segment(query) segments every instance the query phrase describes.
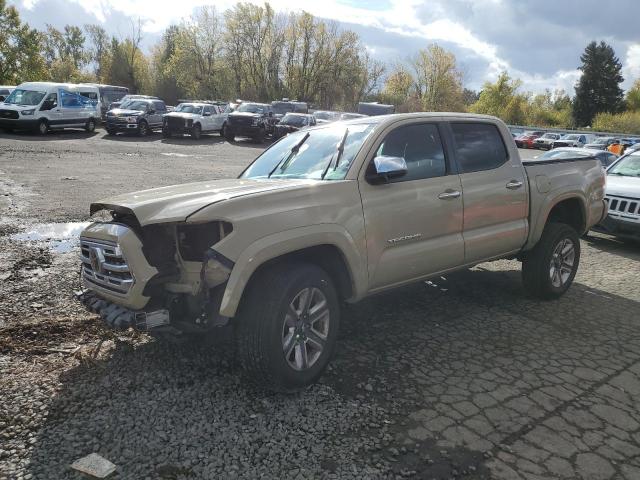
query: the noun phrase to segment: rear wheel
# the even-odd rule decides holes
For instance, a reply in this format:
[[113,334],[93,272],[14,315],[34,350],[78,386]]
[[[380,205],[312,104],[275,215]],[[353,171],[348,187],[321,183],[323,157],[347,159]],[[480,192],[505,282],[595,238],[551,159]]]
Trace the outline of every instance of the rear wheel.
[[165,126],[164,128],[163,126],[162,133],[164,138],[171,138],[172,134],[169,128]]
[[258,133],[253,139],[256,143],[263,143],[265,139],[266,133],[265,129],[263,128],[261,128]]
[[579,265],[580,255],[580,242],[577,232],[570,226],[560,223],[549,223],[545,228],[541,238],[535,247],[524,256],[522,274],[525,289],[533,296],[544,299],[552,299],[557,298],[564,294],[573,282]]
[[227,136],[227,126],[226,121],[225,124],[224,122],[220,131],[220,136],[226,138]]
[[38,123],[37,128],[37,132],[41,135],[46,135],[48,131],[49,127],[48,128],[48,123],[45,119],[41,119]]
[[225,130],[224,136],[226,140],[230,142],[234,142],[235,140],[235,136],[232,130],[228,127],[226,127]]
[[96,125],[95,119],[92,119],[92,118],[88,120],[84,128],[85,128],[85,131],[89,133],[93,133],[95,131]]
[[197,140],[201,138],[201,128],[200,124],[196,124],[192,127],[191,132],[191,137]]
[[325,271],[312,264],[297,263],[281,265],[262,272],[252,283],[242,304],[236,331],[236,341],[242,366],[252,381],[270,390],[289,392],[299,390],[316,382],[326,367],[332,355],[338,333],[340,312],[337,294],[331,279]]
[[106,132],[108,133],[106,134],[111,136],[116,134],[116,131],[114,129],[108,128],[107,127]]
[[149,129],[148,125],[146,121],[142,121],[139,123],[138,130],[138,134],[142,137],[147,136],[149,133]]

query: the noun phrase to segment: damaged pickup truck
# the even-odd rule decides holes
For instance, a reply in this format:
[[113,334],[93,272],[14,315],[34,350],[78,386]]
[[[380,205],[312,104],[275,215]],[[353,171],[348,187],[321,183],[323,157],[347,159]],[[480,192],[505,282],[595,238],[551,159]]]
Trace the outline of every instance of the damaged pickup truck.
[[580,260],[580,236],[606,215],[603,172],[599,160],[583,157],[522,163],[507,126],[493,117],[462,114],[422,113],[380,116],[329,124],[291,134],[264,151],[238,178],[164,187],[118,196],[91,205],[91,214],[109,213],[111,218],[91,224],[81,235],[82,281],[86,289],[78,297],[112,327],[180,334],[205,334],[227,324],[234,330],[239,358],[250,377],[271,389],[289,391],[314,383],[328,364],[336,343],[342,302],[354,302],[375,293],[487,261],[508,258],[522,261],[524,290],[544,300],[559,297],[571,286]]

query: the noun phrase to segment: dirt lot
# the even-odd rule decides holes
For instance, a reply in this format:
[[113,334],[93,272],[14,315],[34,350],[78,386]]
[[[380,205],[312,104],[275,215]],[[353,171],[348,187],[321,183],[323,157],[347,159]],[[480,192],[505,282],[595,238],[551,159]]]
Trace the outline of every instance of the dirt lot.
[[215,135],[197,142],[186,139],[111,137],[73,132],[42,137],[0,135],[0,479],[81,478],[68,465],[94,451],[118,465],[116,479],[277,478],[355,478],[640,479],[640,246],[593,234],[582,242],[582,264],[574,285],[564,298],[550,303],[531,300],[522,289],[518,262],[502,261],[379,296],[345,308],[337,356],[319,385],[295,396],[274,395],[252,389],[243,382],[224,339],[173,344],[130,332],[116,334],[103,328],[96,317],[83,311],[70,297],[77,284],[77,252],[63,242],[19,241],[14,237],[49,222],[80,222],[86,220],[90,201],[116,193],[188,181],[237,175],[263,147],[247,142],[228,144]]

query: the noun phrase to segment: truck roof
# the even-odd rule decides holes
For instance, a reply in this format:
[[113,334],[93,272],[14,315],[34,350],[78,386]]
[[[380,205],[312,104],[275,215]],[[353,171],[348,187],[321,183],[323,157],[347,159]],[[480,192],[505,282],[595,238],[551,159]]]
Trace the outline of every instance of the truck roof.
[[479,120],[495,122],[501,122],[498,118],[489,115],[449,112],[416,112],[414,113],[406,113],[371,116],[343,121],[343,123],[354,124],[376,124],[387,125],[399,121],[409,119],[418,119],[445,118],[451,120]]

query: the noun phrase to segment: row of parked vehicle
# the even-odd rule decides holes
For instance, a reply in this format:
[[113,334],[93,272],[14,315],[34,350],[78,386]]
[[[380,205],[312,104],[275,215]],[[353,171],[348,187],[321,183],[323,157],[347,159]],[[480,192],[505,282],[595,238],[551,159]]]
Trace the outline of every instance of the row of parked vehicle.
[[94,84],[66,84],[46,82],[28,82],[16,87],[0,87],[0,127],[6,131],[21,130],[34,130],[43,135],[52,129],[83,128],[89,132],[94,131],[98,122],[103,122],[108,135],[115,135],[122,132],[136,133],[142,137],[156,131],[161,131],[165,137],[187,134],[197,139],[203,134],[218,133],[232,141],[238,136],[249,137],[261,143],[267,136],[276,139],[298,130],[325,123],[393,112],[394,106],[361,102],[357,108],[364,113],[351,113],[328,111],[311,111],[307,103],[286,99],[265,103],[240,101],[232,102],[182,100],[176,108],[167,105],[163,100],[157,97],[144,95],[131,95],[125,87]]
[[627,138],[603,136],[598,136],[594,134],[576,133],[572,133],[564,134],[556,132],[532,131],[528,131],[520,134],[512,132],[516,145],[520,148],[528,148],[546,150],[562,147],[584,148],[596,150],[607,150],[617,155],[621,155],[628,148],[640,143],[640,138]]

